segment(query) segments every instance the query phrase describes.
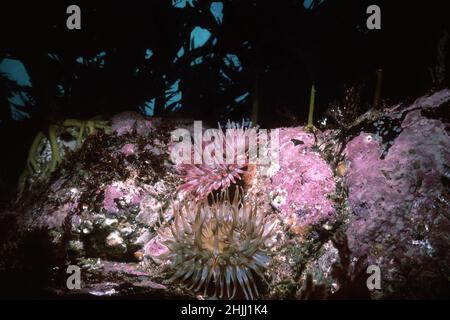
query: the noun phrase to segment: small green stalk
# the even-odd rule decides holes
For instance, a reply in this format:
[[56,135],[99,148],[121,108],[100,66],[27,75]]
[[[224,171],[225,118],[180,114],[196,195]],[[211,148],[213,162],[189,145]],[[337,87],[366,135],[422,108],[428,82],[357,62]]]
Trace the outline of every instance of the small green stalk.
[[310,101],[308,118],[308,122],[307,127],[311,128],[314,127],[313,123],[313,119],[315,100],[316,91],[314,86],[313,84],[311,88]]
[[383,71],[382,69],[378,69],[376,73],[377,78],[376,81],[375,93],[374,94],[373,107],[374,109],[378,109],[380,107],[381,103],[382,88],[383,76]]

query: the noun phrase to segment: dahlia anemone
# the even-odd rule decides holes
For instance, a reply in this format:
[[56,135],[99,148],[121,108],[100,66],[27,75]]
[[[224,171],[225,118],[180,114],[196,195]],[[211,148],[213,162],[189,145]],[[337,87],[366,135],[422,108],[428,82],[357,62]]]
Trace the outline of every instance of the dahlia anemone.
[[204,295],[207,296],[209,288],[214,287],[214,297],[233,299],[238,290],[243,293],[246,299],[253,299],[259,295],[255,279],[259,278],[265,279],[263,272],[269,265],[270,259],[265,250],[265,242],[270,235],[276,220],[270,220],[263,214],[257,211],[255,206],[243,204],[238,189],[231,202],[227,192],[222,192],[220,196],[216,196],[211,205],[205,201],[200,204],[188,203],[174,210],[174,221],[167,233],[161,232],[163,243],[168,249],[160,258],[169,259],[172,269],[176,271],[171,278],[172,281],[179,280],[187,285],[189,290],[199,291],[204,287]]
[[[249,143],[246,139],[253,134],[256,140],[256,130],[252,132],[253,129],[247,130],[243,128],[239,128],[235,126],[226,129],[226,134],[219,128],[217,137],[213,140],[196,146],[199,150],[195,150],[198,154],[205,155],[212,158],[212,163],[206,164],[179,164],[177,167],[178,171],[182,173],[183,184],[179,186],[178,190],[186,192],[193,195],[197,200],[201,200],[214,191],[222,189],[224,190],[241,180],[249,161],[248,157]],[[204,150],[214,150],[211,154]],[[215,154],[216,150],[221,154]]]
[[244,172],[244,167],[242,166],[223,164],[219,164],[215,165],[184,165],[180,168],[184,174],[183,177],[184,183],[177,188],[181,191],[185,191],[195,196],[197,200],[205,198],[206,196],[214,191],[221,189],[226,189],[232,185],[237,183],[241,178],[241,176]]

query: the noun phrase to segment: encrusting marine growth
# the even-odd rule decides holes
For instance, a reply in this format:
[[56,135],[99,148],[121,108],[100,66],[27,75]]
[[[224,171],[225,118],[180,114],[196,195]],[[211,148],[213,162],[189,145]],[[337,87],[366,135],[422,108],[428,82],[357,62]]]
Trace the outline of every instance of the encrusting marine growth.
[[175,271],[170,281],[179,280],[187,285],[189,290],[200,291],[203,287],[205,297],[210,287],[214,288],[213,297],[233,299],[239,290],[243,293],[246,299],[255,299],[259,294],[255,281],[257,277],[264,279],[264,271],[269,265],[270,259],[264,249],[264,243],[271,234],[275,221],[267,218],[265,214],[257,211],[255,206],[251,206],[243,203],[238,189],[231,202],[228,192],[223,192],[209,204],[205,201],[201,203],[190,202],[174,209],[174,220],[171,226],[160,233],[164,245],[169,249],[157,258],[167,258],[171,263],[171,268]]

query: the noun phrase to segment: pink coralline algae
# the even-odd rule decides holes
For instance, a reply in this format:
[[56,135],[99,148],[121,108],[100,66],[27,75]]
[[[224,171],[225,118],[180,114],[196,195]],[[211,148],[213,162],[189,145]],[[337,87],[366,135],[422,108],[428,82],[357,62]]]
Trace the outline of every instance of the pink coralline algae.
[[[446,168],[450,162],[450,140],[444,123],[436,119],[429,119],[422,115],[427,105],[438,106],[443,105],[442,92],[415,103],[409,112],[403,112],[404,119],[401,124],[402,132],[394,140],[384,159],[380,137],[363,132],[349,142],[345,151],[349,165],[346,177],[349,192],[348,201],[353,214],[347,232],[350,247],[356,257],[367,254],[370,263],[379,265],[383,271],[384,291],[395,290],[394,283],[400,279],[402,283],[415,283],[424,295],[432,295],[432,291],[447,290],[441,286],[449,286],[445,279],[449,272],[450,261],[448,236],[450,232],[450,199],[447,188],[443,182]],[[412,297],[420,292],[412,289]],[[402,115],[398,112],[391,115],[398,117]],[[447,91],[447,103],[450,97]]]
[[120,182],[115,182],[108,186],[105,191],[103,204],[104,208],[108,213],[117,214],[120,210],[117,203],[121,203],[124,205],[139,205],[141,200],[141,190],[135,186],[131,181],[122,182],[118,181]]
[[335,210],[333,203],[329,196],[335,191],[335,184],[331,168],[318,152],[314,151],[314,146],[315,140],[313,135],[305,131],[301,128],[282,128],[279,132],[280,146],[279,169],[271,178],[269,187],[272,206],[276,208],[282,215],[285,218],[293,223],[294,227],[302,229],[311,225],[323,222],[327,220],[332,220]]
[[146,120],[143,116],[138,113],[132,112],[126,112],[118,114],[111,119],[112,127],[113,132],[117,133],[118,137],[128,133],[132,133],[135,129],[137,134],[143,136],[147,136],[154,128],[152,121]]
[[163,239],[160,235],[157,235],[148,242],[144,247],[145,255],[152,258],[154,260],[159,263],[163,262],[156,257],[158,257],[166,254],[169,252],[167,247],[163,244],[164,240]]
[[135,152],[135,146],[132,144],[128,144],[124,145],[120,151],[122,151],[120,152],[126,156],[129,156],[134,154]]

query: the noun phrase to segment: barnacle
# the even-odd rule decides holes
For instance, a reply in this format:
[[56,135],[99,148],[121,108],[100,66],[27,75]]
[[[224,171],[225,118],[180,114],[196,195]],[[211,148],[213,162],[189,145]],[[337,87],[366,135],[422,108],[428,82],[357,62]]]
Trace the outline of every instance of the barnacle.
[[212,205],[205,202],[198,204],[194,202],[184,204],[174,210],[174,219],[173,223],[166,233],[162,232],[163,242],[168,249],[161,258],[170,259],[171,267],[175,272],[171,278],[172,281],[179,280],[187,285],[189,290],[199,291],[203,288],[205,297],[207,297],[209,288],[214,287],[213,297],[233,299],[238,291],[243,293],[246,299],[253,299],[259,296],[256,279],[265,279],[263,272],[270,265],[270,259],[264,248],[264,243],[270,235],[276,220],[270,220],[262,213],[257,211],[255,206],[242,203],[238,189],[231,202],[227,192],[223,192],[213,200]]

